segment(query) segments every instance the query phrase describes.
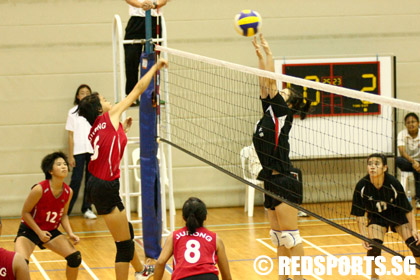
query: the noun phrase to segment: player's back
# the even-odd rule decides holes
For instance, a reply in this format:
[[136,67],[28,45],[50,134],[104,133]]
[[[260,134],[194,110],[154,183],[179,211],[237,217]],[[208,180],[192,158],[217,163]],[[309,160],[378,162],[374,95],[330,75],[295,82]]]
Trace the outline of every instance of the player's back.
[[185,278],[190,276],[211,273],[218,275],[218,270],[216,266],[217,261],[216,248],[216,235],[214,232],[210,231],[203,227],[198,228],[193,235],[189,235],[188,229],[185,227],[178,230],[173,233],[174,259],[174,271],[172,275],[173,280]]
[[2,248],[0,248],[0,280],[15,280],[15,277],[13,271],[13,262],[15,254],[15,252],[8,251]]

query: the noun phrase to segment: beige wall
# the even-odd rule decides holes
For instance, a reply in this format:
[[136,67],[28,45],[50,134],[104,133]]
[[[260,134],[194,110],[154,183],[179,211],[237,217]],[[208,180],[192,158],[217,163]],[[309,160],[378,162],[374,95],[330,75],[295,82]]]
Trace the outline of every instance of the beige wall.
[[[113,94],[111,31],[113,14],[120,14],[124,25],[128,19],[128,9],[125,1],[107,0],[16,0],[0,2],[0,147],[1,151],[0,172],[0,216],[18,215],[31,186],[43,178],[39,168],[41,157],[54,150],[67,150],[66,134],[64,127],[67,111],[72,105],[75,90],[79,84],[86,83],[112,100]],[[418,101],[420,51],[420,0],[400,0],[397,5],[383,0],[362,1],[310,0],[297,1],[289,0],[216,0],[212,1],[194,0],[172,0],[164,10],[168,31],[168,46],[174,48],[251,66],[257,66],[250,41],[236,34],[232,25],[233,16],[242,9],[249,8],[259,11],[263,18],[263,32],[270,43],[275,56],[300,57],[390,54],[397,56],[397,79],[398,97],[407,100]],[[243,185],[175,150],[174,176],[175,198],[178,206],[190,194],[202,196],[210,206],[239,205],[243,202],[244,189]],[[128,136],[136,136],[138,129],[133,129]],[[137,112],[130,110],[129,114],[137,118]],[[218,194],[218,190],[223,190],[223,197]],[[75,210],[81,208],[77,204]]]

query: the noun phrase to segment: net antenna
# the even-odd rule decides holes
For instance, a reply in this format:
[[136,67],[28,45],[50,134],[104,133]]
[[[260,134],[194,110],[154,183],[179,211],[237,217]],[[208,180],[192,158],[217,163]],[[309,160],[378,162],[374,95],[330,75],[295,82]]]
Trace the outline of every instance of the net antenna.
[[[352,196],[357,182],[367,174],[366,159],[369,154],[386,151],[391,168],[396,148],[394,136],[396,118],[400,119],[407,112],[420,112],[420,104],[332,85],[253,68],[164,47],[156,47],[160,52],[167,55],[169,60],[168,77],[169,95],[166,100],[166,106],[170,106],[169,116],[163,122],[166,128],[171,128],[170,132],[161,133],[171,138],[162,137],[161,141],[167,143],[263,193],[280,200],[320,220],[364,241],[373,242],[358,233],[355,217],[350,215]],[[294,119],[292,131],[289,137],[293,165],[303,171],[304,207],[296,205],[243,178],[243,172],[239,156],[242,148],[250,145],[255,126],[262,114],[260,97],[259,76],[277,80],[279,85],[283,83],[324,93],[330,93],[351,100],[358,100],[380,108],[380,114],[358,114],[359,108],[350,108],[341,116],[322,115],[310,116],[306,120]],[[409,254],[403,240],[397,234],[387,233],[384,245],[375,244],[386,252],[395,255]],[[317,100],[324,106],[339,107],[324,100]],[[323,139],[319,145],[312,140],[315,136]],[[307,102],[315,102],[307,95]],[[401,122],[398,127],[402,129]]]

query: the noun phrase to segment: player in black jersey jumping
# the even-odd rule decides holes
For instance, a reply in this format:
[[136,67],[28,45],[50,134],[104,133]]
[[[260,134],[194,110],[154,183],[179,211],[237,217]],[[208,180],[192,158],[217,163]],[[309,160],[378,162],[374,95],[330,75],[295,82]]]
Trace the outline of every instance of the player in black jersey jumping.
[[[260,77],[259,80],[263,113],[263,117],[258,121],[253,137],[253,142],[262,167],[257,179],[264,181],[264,188],[294,203],[302,204],[302,176],[299,169],[293,168],[289,156],[290,147],[289,142],[289,133],[292,127],[293,115],[298,113],[301,119],[305,118],[310,106],[310,102],[305,102],[302,93],[292,88],[285,88],[278,91],[276,80]],[[297,224],[297,209],[269,196],[265,195],[264,205],[267,210],[271,228],[270,235],[273,243],[277,248],[277,256],[303,256],[304,252],[302,243]],[[257,41],[256,36],[253,41],[259,63],[259,68],[274,72],[274,60],[268,44],[261,34],[260,38],[261,48]],[[265,61],[262,53],[261,46],[267,56]],[[302,279],[302,276],[298,275],[294,279]],[[281,275],[279,279],[285,279],[288,277]]]

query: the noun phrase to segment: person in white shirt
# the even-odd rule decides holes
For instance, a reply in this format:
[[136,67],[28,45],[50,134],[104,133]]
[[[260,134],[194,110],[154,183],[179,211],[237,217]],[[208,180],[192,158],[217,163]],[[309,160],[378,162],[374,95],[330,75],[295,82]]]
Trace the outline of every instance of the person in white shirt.
[[414,176],[415,180],[416,200],[416,207],[420,209],[420,146],[419,123],[419,118],[416,113],[411,112],[405,116],[404,121],[406,129],[405,129],[398,133],[397,143],[400,156],[396,158],[396,165],[401,171],[412,172]]
[[[69,164],[73,169],[70,185],[70,187],[73,191],[73,196],[70,203],[68,211],[69,216],[77,199],[84,173],[85,171],[85,187],[90,175],[88,169],[88,165],[90,161],[90,158],[93,153],[92,147],[88,139],[88,135],[92,126],[82,117],[76,112],[80,101],[85,97],[92,93],[91,89],[87,84],[83,84],[78,87],[75,95],[74,104],[75,106],[69,110],[65,129],[68,131],[69,154]],[[96,215],[92,212],[91,203],[87,202],[86,189],[85,188],[81,210],[86,219],[97,219]]]
[[[156,39],[157,33],[157,18],[161,22],[160,16],[162,15],[161,8],[167,4],[168,0],[157,0],[152,1],[148,0],[125,0],[129,5],[129,13],[130,17],[125,30],[125,40],[142,39],[146,39],[145,22],[145,12],[151,9],[152,23],[152,37]],[[126,80],[126,94],[129,94],[137,83],[139,76],[139,67],[140,59],[143,49],[143,44],[124,44],[125,56]],[[162,37],[162,32],[160,29],[160,37]]]

